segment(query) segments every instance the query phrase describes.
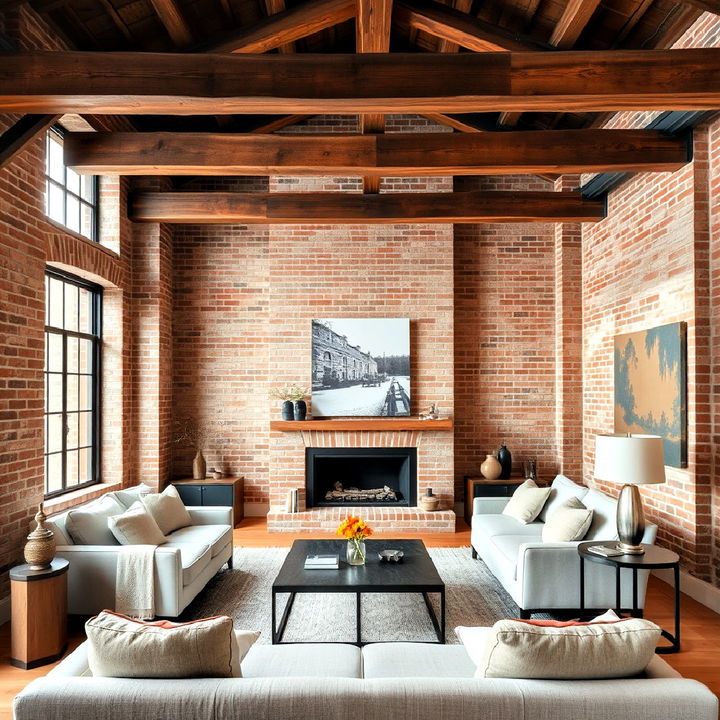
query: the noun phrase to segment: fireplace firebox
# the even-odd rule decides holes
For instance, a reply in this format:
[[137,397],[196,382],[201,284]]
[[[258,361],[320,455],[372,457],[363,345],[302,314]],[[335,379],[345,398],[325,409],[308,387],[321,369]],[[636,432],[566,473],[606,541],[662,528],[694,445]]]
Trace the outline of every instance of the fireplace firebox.
[[306,503],[308,508],[349,505],[356,506],[399,506],[414,507],[417,503],[417,449],[413,447],[387,448],[306,448]]

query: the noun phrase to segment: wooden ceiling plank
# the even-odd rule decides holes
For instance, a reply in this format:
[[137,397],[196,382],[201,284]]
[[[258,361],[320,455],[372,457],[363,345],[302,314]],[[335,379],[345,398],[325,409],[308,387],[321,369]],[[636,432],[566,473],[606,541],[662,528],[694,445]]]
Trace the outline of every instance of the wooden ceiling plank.
[[125,22],[110,1],[111,0],[99,0],[102,6],[111,19],[116,28],[117,28],[129,44],[135,45],[136,41]]
[[546,49],[548,47],[529,39],[523,38],[492,24],[484,22],[465,13],[432,0],[417,0],[411,4],[404,1],[395,2],[394,15],[396,21],[418,30],[422,30],[440,38],[477,52],[520,51]]
[[550,38],[550,44],[564,50],[572,48],[587,25],[599,4],[601,0],[569,0]]
[[183,16],[178,4],[175,0],[149,0],[161,23],[164,27],[176,47],[187,47],[193,43],[193,34],[189,25]]
[[619,47],[625,39],[631,32],[642,18],[655,0],[642,0],[635,8],[613,40],[613,47]]
[[232,36],[220,42],[204,46],[197,49],[210,53],[224,52],[237,53],[263,53],[308,36],[327,28],[353,18],[356,12],[354,0],[308,0],[302,4],[270,16],[260,21],[251,27],[241,29]]
[[289,115],[287,116],[278,118],[258,126],[249,131],[251,134],[267,134],[276,132],[278,130],[297,124],[310,118],[313,115]]
[[[438,52],[449,53],[457,52],[461,48],[458,44],[443,38],[438,38]],[[452,7],[459,12],[470,13],[473,4],[473,0],[455,0]]]
[[[286,10],[285,0],[264,0],[266,10],[269,16],[275,15]],[[293,41],[280,46],[277,49],[280,54],[293,54],[295,51],[295,45]]]
[[133,175],[308,175],[345,173],[353,175],[390,176],[487,175],[551,172],[562,173],[622,171],[674,171],[686,164],[688,157],[687,140],[648,130],[569,130],[495,133],[356,135],[319,136],[181,133],[73,133],[66,135],[64,146],[66,165],[81,173]]
[[716,14],[720,14],[720,0],[683,0],[683,2],[687,4],[692,5],[704,11],[710,12]]
[[0,54],[0,111],[15,113],[58,114],[166,114],[170,115],[372,113],[402,112],[451,114],[495,111],[499,105],[506,111],[596,111],[632,109],[655,110],[709,110],[720,108],[720,47],[682,50],[519,53],[311,55],[203,55],[148,53],[30,52]]
[[584,200],[579,193],[563,192],[498,192],[357,194],[347,193],[198,193],[194,192],[164,193],[149,192],[137,194],[132,198],[129,215],[134,222],[203,223],[260,223],[264,224],[319,223],[401,223],[554,222],[597,222],[605,216],[604,202]]
[[20,152],[41,133],[55,123],[60,115],[43,115],[29,114],[23,116],[0,136],[0,168],[10,163],[16,154]]

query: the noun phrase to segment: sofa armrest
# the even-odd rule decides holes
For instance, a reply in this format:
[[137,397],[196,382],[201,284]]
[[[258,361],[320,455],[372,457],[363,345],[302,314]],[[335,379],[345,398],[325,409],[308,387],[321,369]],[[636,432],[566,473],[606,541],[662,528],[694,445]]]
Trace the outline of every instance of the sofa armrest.
[[187,509],[192,519],[193,525],[208,525],[215,524],[228,525],[233,526],[233,508],[229,506],[189,506]]
[[503,510],[510,500],[510,497],[475,497],[473,501],[473,515],[486,514],[501,514]]

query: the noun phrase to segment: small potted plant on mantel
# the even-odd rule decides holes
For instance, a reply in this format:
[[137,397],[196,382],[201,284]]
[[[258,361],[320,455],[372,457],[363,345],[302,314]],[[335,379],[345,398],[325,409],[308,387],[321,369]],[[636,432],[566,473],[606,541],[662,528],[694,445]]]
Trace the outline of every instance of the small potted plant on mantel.
[[306,419],[307,409],[307,405],[304,399],[310,392],[309,388],[296,384],[279,388],[275,388],[270,391],[270,397],[283,401],[281,409],[283,420],[296,420],[301,421]]

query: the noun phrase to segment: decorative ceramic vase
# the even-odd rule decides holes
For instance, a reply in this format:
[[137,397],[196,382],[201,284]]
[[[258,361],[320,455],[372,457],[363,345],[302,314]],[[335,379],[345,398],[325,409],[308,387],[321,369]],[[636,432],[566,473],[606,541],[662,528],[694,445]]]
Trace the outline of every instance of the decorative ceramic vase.
[[439,503],[439,497],[433,495],[431,488],[428,488],[425,495],[420,498],[420,506],[423,511],[431,512],[437,510]]
[[299,400],[294,402],[294,420],[299,421],[303,421],[306,419],[307,409],[307,403],[303,400]]
[[499,476],[500,479],[507,479],[511,477],[512,461],[512,457],[510,452],[505,445],[503,444],[497,452],[497,458],[502,468],[502,471]]
[[197,450],[196,456],[193,461],[193,479],[204,479],[206,476],[207,468],[205,459],[201,450]]
[[292,421],[294,418],[294,406],[292,400],[285,400],[282,405],[282,419],[286,421]]
[[488,454],[480,467],[481,472],[484,478],[490,481],[496,480],[500,475],[502,471],[502,466],[494,454]]
[[349,565],[356,566],[360,566],[365,564],[365,543],[362,541],[357,542],[353,540],[348,540],[346,551],[346,561]]
[[32,570],[41,570],[49,568],[54,557],[55,549],[55,541],[52,531],[44,527],[46,516],[43,511],[42,502],[38,507],[38,511],[34,518],[37,524],[36,529],[31,532],[27,537],[27,542],[24,548],[24,558]]

